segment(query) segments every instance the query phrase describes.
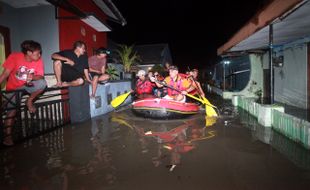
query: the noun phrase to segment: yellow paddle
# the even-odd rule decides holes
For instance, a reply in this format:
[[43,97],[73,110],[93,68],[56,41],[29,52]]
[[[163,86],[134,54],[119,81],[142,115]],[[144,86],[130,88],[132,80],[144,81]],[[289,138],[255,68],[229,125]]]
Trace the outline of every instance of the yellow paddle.
[[203,97],[202,98],[203,100],[205,105],[209,105],[208,106],[208,107],[206,106],[206,115],[210,116],[211,117],[215,116],[217,117],[218,115],[214,108],[218,109],[217,108],[217,107],[211,104],[207,98]]
[[206,105],[205,106],[206,115],[211,117],[215,116],[219,116],[218,115],[214,108],[218,108],[217,107],[211,104],[207,99],[208,98],[202,97],[202,99],[194,96],[190,94],[185,94],[189,97],[201,102],[201,103]]
[[130,91],[126,93],[118,96],[111,101],[111,103],[112,107],[116,108],[117,107],[123,103],[132,92]]
[[[200,86],[198,82],[198,85],[195,79],[194,79],[192,75],[190,75],[190,79],[195,83],[197,91],[198,91],[198,95],[200,100],[196,99],[197,100],[201,102],[201,103],[206,105],[205,109],[207,117],[208,116],[213,117],[213,116],[217,117],[218,115],[216,111],[214,110],[217,109],[217,107],[211,104],[208,99],[203,96],[202,97],[200,91],[202,91],[201,87]],[[194,98],[194,97],[196,96],[191,97]],[[190,71],[189,67],[188,68]],[[208,105],[209,107],[206,106]],[[213,109],[214,107],[215,109]]]
[[[211,117],[214,116],[218,116],[218,115],[214,108],[218,108],[217,107],[211,104],[207,99],[203,97],[203,99],[196,97],[190,94],[187,94],[185,95],[196,100],[202,103],[203,104],[205,104],[206,115]],[[154,81],[156,82],[167,87],[179,92],[181,92],[181,90],[179,90],[171,86],[157,80]]]

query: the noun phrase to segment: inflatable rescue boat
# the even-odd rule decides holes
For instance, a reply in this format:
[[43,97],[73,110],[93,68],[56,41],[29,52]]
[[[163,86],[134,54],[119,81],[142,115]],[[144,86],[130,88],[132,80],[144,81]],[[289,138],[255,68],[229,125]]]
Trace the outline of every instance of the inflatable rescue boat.
[[182,118],[198,113],[200,109],[199,110],[199,105],[198,105],[194,103],[185,103],[172,100],[168,100],[159,98],[146,98],[148,99],[137,100],[132,103],[132,109],[134,113],[138,116],[149,118],[158,119],[177,119]]

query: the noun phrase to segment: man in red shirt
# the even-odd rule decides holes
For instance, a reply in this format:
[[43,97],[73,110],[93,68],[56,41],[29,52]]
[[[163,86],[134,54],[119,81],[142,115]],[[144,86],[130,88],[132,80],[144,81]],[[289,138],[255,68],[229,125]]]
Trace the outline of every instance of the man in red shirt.
[[[41,56],[42,49],[40,43],[30,40],[25,40],[21,45],[21,52],[12,53],[6,60],[3,65],[4,70],[0,76],[0,84],[8,79],[6,85],[6,91],[19,90],[23,90],[27,91],[30,95],[26,102],[26,105],[30,113],[35,113],[36,109],[33,104],[33,100],[40,94],[43,92],[46,86],[46,82],[44,79],[44,65]],[[11,136],[11,131],[14,124],[14,118],[16,114],[16,110],[10,110],[7,114],[7,118],[9,118],[5,120],[5,132],[6,136],[3,143],[7,145],[12,145],[13,143]],[[18,104],[21,102],[16,102],[15,93],[12,93],[5,96],[10,97],[13,104],[8,103],[7,107],[14,107],[13,103],[14,104]]]
[[110,52],[103,47],[97,49],[95,55],[92,56],[88,58],[90,81],[87,81],[91,83],[92,87],[92,93],[90,96],[91,98],[95,98],[98,82],[105,82],[109,79],[109,75],[105,73],[107,59],[107,55]]

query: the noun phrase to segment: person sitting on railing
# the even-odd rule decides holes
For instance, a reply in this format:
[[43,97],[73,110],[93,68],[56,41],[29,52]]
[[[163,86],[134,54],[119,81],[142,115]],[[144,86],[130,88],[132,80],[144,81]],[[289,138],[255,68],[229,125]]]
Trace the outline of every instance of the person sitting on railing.
[[155,85],[155,84],[150,81],[148,77],[144,76],[146,75],[146,72],[143,70],[139,70],[137,74],[138,78],[139,77],[136,83],[136,87],[135,91],[136,93],[136,97],[139,99],[141,99],[149,97],[153,97],[153,89]]
[[110,76],[107,74],[105,72],[107,57],[107,56],[110,52],[103,47],[99,47],[101,48],[98,48],[93,56],[89,57],[88,61],[89,65],[89,76],[90,82],[92,86],[92,92],[90,96],[90,98],[95,98],[98,82],[101,83],[106,82],[109,78]]
[[84,76],[88,82],[90,79],[88,73],[88,57],[85,52],[86,52],[86,45],[84,42],[80,41],[76,41],[73,45],[73,49],[61,51],[56,53],[52,54],[52,59],[54,60],[54,64],[53,64],[57,82],[53,87],[60,87],[79,86],[84,84]]
[[[30,113],[33,113],[37,110],[33,104],[34,99],[43,92],[46,87],[46,82],[44,79],[44,65],[41,56],[42,49],[39,43],[31,40],[27,40],[21,43],[21,52],[17,52],[10,54],[2,66],[4,70],[0,76],[0,84],[8,79],[6,85],[6,91],[23,90],[27,91],[30,95],[26,101],[26,105]],[[13,145],[13,141],[11,135],[12,127],[14,124],[14,118],[16,114],[16,110],[12,109],[7,112],[7,116],[5,122],[5,132],[4,145]],[[20,102],[16,102],[15,92],[6,94],[6,97],[12,101],[7,103],[7,108],[12,108],[16,106],[15,104],[20,104]]]
[[[164,80],[165,86],[167,86],[167,95],[162,98],[167,99],[178,101],[185,102],[186,98],[185,95],[189,92],[193,90],[194,88],[191,84],[191,82],[185,78],[181,77],[181,76],[179,73],[178,67],[177,67],[173,65],[169,67],[169,76],[167,76]],[[164,86],[163,83],[159,83],[153,76],[150,81],[155,82],[158,87],[162,87]]]

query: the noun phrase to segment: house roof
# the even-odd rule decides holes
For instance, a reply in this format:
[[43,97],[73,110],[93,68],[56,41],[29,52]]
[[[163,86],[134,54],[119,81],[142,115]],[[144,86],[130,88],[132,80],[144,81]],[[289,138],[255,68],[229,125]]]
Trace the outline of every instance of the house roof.
[[164,57],[164,52],[166,48],[170,48],[168,46],[168,44],[149,44],[145,45],[139,45],[135,46],[135,50],[140,57],[141,61],[141,65],[145,65],[156,64],[161,63],[162,59],[163,55]]
[[[88,16],[88,13],[84,13],[76,7],[68,0],[17,0],[0,0],[0,1],[10,5],[11,6],[15,8],[20,8],[31,7],[36,6],[49,5],[53,4],[54,6],[61,7],[67,10],[80,17],[84,18]],[[118,9],[111,0],[92,0],[108,17],[109,20],[122,24],[123,26],[127,24],[127,22]]]
[[127,24],[127,22],[118,9],[111,0],[92,0],[109,18],[109,20],[122,24],[123,26]]
[[310,36],[310,13],[310,2],[307,0],[274,0],[262,9],[227,42],[223,45],[217,50],[218,55],[222,55],[227,54],[231,52],[236,52],[241,51],[241,52],[260,49],[267,49],[269,45],[269,25],[273,23],[273,45],[278,46],[286,44],[296,40],[306,38]]

